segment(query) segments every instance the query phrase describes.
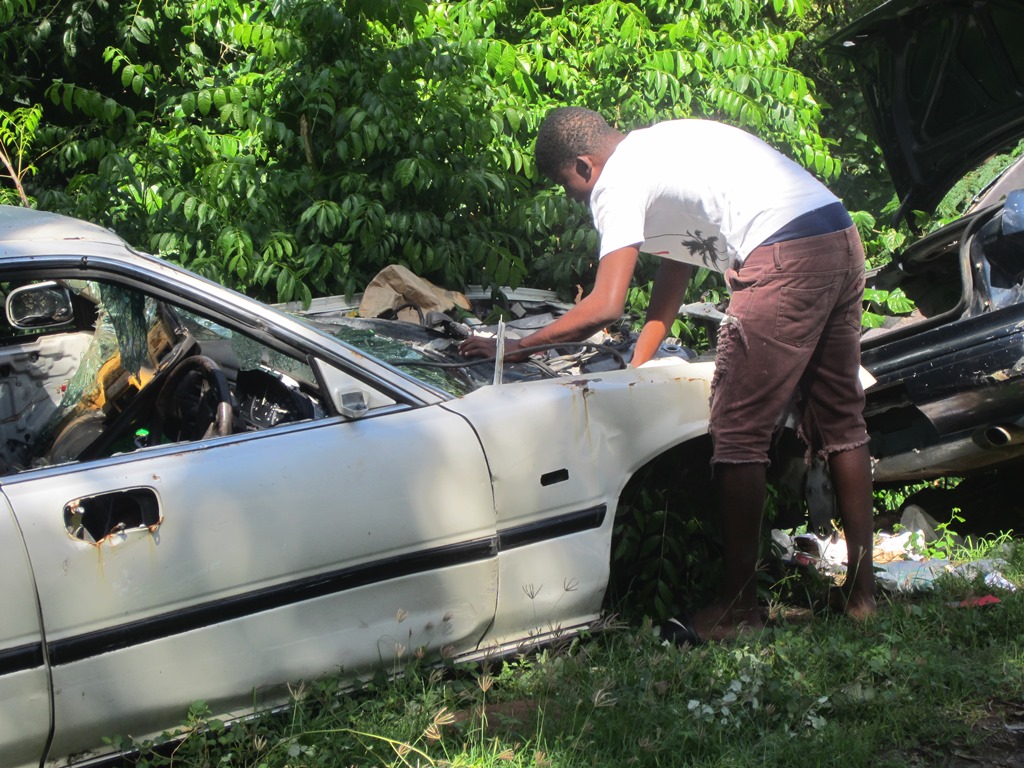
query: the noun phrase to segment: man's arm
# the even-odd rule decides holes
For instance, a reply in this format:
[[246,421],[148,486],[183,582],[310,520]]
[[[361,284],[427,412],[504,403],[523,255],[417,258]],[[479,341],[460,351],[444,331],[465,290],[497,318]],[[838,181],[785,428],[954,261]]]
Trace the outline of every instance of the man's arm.
[[662,259],[655,277],[645,323],[635,346],[631,363],[632,367],[638,367],[652,358],[660,345],[670,331],[679,309],[694,269],[692,265],[668,259]]
[[[600,259],[593,289],[582,301],[549,325],[520,340],[506,339],[506,360],[524,360],[527,355],[514,354],[519,347],[538,346],[569,341],[582,341],[621,317],[630,284],[639,253],[638,246],[629,246],[610,253]],[[460,345],[460,353],[466,357],[495,355],[495,339],[473,336]]]

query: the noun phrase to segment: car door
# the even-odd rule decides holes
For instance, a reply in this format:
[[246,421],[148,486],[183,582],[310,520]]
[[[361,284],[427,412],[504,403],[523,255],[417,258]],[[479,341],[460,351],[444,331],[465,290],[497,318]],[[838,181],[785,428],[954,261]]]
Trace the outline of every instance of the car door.
[[44,661],[38,606],[28,558],[17,523],[6,503],[0,498],[0,571],[3,588],[0,592],[0,685],[0,740],[4,765],[37,764],[44,750],[50,727],[49,681]]
[[[432,405],[393,404],[356,419],[327,415],[242,434],[148,447],[95,460],[31,469],[2,479],[2,490],[21,528],[37,587],[53,690],[53,759],[98,745],[104,736],[152,734],[181,723],[191,701],[204,700],[215,714],[238,714],[283,700],[287,684],[333,672],[355,677],[379,667],[391,671],[416,652],[432,658],[473,648],[493,619],[496,601],[495,515],[488,468],[478,439],[463,418]],[[359,403],[391,402],[359,382]],[[358,382],[347,374],[334,379]]]

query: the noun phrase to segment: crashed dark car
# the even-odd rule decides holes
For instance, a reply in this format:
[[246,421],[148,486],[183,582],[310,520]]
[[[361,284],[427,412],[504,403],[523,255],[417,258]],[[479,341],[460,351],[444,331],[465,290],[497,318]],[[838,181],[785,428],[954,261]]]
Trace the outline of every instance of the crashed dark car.
[[[967,478],[953,503],[980,505],[990,492],[1005,494],[1009,475],[1024,456],[1024,177],[1018,163],[977,196],[966,215],[915,241],[869,279],[869,285],[890,291],[900,287],[916,304],[914,312],[889,328],[867,331],[862,342],[863,364],[876,380],[867,390],[867,413],[876,484],[896,484],[948,476]],[[915,210],[931,213],[963,174],[996,154],[1013,149],[1024,136],[1024,9],[1018,0],[892,0],[832,38],[829,47],[852,60],[899,198],[899,218],[908,219]]]

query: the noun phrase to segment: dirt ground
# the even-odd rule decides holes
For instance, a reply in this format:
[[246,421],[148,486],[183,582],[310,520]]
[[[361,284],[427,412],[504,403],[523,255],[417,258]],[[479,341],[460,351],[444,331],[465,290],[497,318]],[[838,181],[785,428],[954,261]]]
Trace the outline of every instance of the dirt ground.
[[975,725],[970,740],[927,749],[910,749],[882,756],[885,762],[900,763],[910,768],[1024,768],[1024,706],[995,702],[993,715]]

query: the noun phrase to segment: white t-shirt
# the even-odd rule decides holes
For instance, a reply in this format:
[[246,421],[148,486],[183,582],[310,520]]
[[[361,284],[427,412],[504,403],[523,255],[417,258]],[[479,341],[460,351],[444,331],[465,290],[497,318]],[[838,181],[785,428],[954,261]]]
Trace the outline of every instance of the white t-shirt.
[[690,119],[662,122],[630,133],[619,143],[605,165],[590,197],[591,212],[601,239],[600,256],[637,243],[641,251],[722,271],[743,261],[750,251],[798,216],[839,201],[837,197],[807,171],[758,138],[738,128],[710,120]]

